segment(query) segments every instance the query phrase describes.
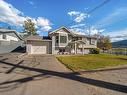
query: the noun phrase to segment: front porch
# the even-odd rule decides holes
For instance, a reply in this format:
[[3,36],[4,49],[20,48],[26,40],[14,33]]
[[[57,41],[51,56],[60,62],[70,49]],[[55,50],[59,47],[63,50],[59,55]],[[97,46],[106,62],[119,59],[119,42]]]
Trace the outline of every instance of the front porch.
[[80,41],[77,41],[69,42],[67,46],[65,47],[59,47],[59,50],[57,54],[67,54],[72,55],[83,54],[81,55],[85,54],[89,54],[89,49],[85,48],[84,48],[86,43],[82,41],[78,40]]

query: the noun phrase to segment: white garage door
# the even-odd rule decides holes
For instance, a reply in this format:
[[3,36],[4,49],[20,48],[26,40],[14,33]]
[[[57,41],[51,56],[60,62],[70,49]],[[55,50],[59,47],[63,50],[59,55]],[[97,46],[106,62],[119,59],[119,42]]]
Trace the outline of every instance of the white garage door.
[[46,54],[47,52],[47,51],[46,48],[47,50],[46,46],[32,46],[32,54]]

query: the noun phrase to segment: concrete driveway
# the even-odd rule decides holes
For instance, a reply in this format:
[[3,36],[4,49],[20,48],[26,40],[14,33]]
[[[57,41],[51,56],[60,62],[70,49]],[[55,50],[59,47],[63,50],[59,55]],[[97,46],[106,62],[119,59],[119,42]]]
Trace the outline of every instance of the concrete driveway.
[[[76,74],[78,73],[73,73],[69,70],[65,68],[66,67],[59,63],[53,55],[37,55],[25,56],[18,58],[17,56],[21,54],[12,53],[14,54],[8,54],[0,55],[0,95],[108,95],[126,95],[127,93],[127,86],[123,85],[125,84],[112,83],[107,81],[108,80],[103,81],[93,77],[88,74],[82,75]],[[126,73],[127,71],[127,70],[125,71]],[[103,73],[102,76],[104,76]]]

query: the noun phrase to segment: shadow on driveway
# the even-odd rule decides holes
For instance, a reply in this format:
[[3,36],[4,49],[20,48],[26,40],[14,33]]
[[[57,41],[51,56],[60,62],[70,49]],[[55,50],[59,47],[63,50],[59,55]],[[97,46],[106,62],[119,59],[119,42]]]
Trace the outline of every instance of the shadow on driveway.
[[[127,86],[114,83],[108,82],[103,81],[99,80],[92,79],[79,76],[79,74],[77,73],[69,73],[59,72],[47,70],[35,68],[26,66],[22,66],[19,64],[17,65],[12,63],[6,62],[5,62],[2,60],[0,60],[1,65],[2,64],[5,64],[10,66],[14,66],[12,68],[9,72],[10,74],[10,71],[11,71],[15,68],[26,69],[24,70],[32,71],[40,73],[41,74],[31,76],[29,77],[18,79],[10,81],[8,81],[0,83],[0,86],[4,85],[13,84],[11,83],[16,83],[20,84],[30,82],[28,81],[33,81],[38,77],[47,78],[53,76],[61,77],[62,78],[69,79],[74,81],[78,81],[79,82],[88,84],[104,88],[112,90],[121,92],[126,93],[127,93]],[[23,61],[19,62],[19,63],[23,63],[21,62]]]

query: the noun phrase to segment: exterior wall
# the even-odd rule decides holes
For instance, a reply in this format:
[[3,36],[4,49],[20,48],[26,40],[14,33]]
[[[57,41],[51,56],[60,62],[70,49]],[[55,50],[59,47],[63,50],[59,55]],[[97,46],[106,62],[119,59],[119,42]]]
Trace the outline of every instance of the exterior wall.
[[[7,53],[11,52],[17,48],[17,47],[22,46],[23,46],[23,41],[20,40],[15,33],[9,33],[11,32],[5,33],[7,32],[3,33],[4,32],[0,33],[0,53]],[[3,39],[3,34],[7,35],[6,36],[6,39]]]
[[89,54],[90,53],[90,49],[84,49],[84,51],[81,50],[83,49],[77,49],[77,54]]
[[0,40],[2,40],[2,34],[0,34]]
[[84,54],[89,54],[90,53],[90,49],[84,49]]
[[26,47],[26,51],[28,54],[32,54],[32,45],[31,44],[27,44]]
[[[77,41],[81,41],[85,43],[83,46],[83,47],[82,47],[82,44],[79,44],[77,48],[77,53],[88,54],[90,51],[90,49],[95,48],[97,48],[97,39],[83,36],[72,36],[71,33],[66,31],[67,30],[61,29],[60,30],[55,32],[51,37],[52,37],[52,54],[57,54],[59,51],[59,49],[65,49],[65,52],[68,51],[67,47],[69,42]],[[66,36],[67,38],[67,43],[60,43],[60,36]],[[74,47],[71,48],[69,52],[74,53],[75,51],[74,52]],[[56,44],[56,36],[59,36],[58,44]],[[85,49],[84,50],[84,52],[82,52],[82,48],[83,48]],[[95,43],[91,43],[91,41],[94,42],[95,40]]]
[[[0,44],[0,53],[8,53],[14,50],[18,47],[23,45],[23,41],[9,41],[9,45],[7,42]],[[3,42],[3,41],[2,40],[2,42]]]
[[55,54],[55,36],[52,36],[52,54]]
[[[90,53],[90,49],[84,49],[83,53],[82,50],[83,49],[77,49],[77,54],[89,54]],[[74,54],[75,54],[75,53],[74,49],[71,49],[71,53]]]
[[0,46],[4,46],[11,45],[11,42],[9,41],[0,41]]
[[[87,39],[89,38],[82,38],[85,39],[85,43],[84,48],[87,48],[85,49],[89,48],[89,49],[93,48],[97,48],[97,40],[96,39],[92,39],[93,40],[96,42],[93,44],[91,44],[91,39]],[[82,44],[78,46],[80,47],[78,48],[82,48]]]
[[2,39],[3,34],[0,35],[0,41],[12,41],[10,40],[15,41],[19,41],[19,40],[15,34],[13,33],[5,33],[6,37],[6,39]]
[[[27,50],[27,52],[28,54],[34,54],[36,52],[34,50],[35,47],[39,47],[40,46],[41,47],[41,46],[45,46],[46,47],[46,52],[47,54],[51,54],[52,53],[52,47],[51,46],[52,45],[52,42],[51,41],[29,41],[27,42],[27,46],[26,47],[27,48],[26,50]],[[38,49],[41,49],[41,48],[38,48]],[[43,51],[43,50],[40,50],[40,51]],[[36,46],[34,47],[34,46]]]
[[[59,50],[59,48],[63,48],[67,46],[68,44],[68,33],[66,32],[62,29],[61,30],[57,32],[53,35],[52,36],[52,54],[58,54]],[[60,36],[66,36],[67,38],[67,42],[65,43],[60,43]],[[56,44],[56,37],[57,35],[59,39],[58,40],[58,44]]]

